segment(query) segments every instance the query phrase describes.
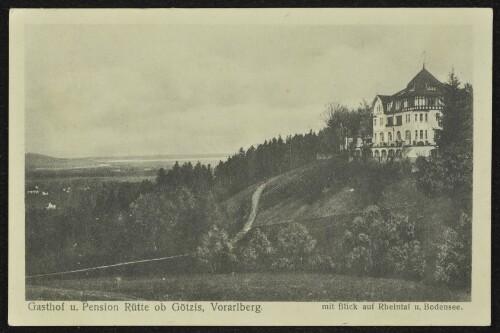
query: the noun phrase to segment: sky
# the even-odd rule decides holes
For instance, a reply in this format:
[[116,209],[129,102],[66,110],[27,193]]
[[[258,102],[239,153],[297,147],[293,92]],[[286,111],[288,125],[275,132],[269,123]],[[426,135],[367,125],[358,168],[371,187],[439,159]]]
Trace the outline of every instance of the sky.
[[392,94],[402,89],[421,70],[424,59],[428,70],[441,81],[445,81],[452,66],[463,82],[472,82],[472,30],[466,26],[392,26],[318,25],[312,26],[268,25],[50,25],[26,25],[25,32],[25,150],[57,157],[118,156],[164,154],[229,154],[274,137],[320,130],[324,125],[322,114],[326,103],[340,103],[355,107],[364,100],[371,102],[376,94]]

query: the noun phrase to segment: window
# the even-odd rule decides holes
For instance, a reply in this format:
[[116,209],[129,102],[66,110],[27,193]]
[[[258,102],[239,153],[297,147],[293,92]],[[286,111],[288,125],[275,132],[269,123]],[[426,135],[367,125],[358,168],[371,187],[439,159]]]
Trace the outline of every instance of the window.
[[387,122],[388,120],[387,124],[388,126],[392,126],[394,125],[393,122],[394,118],[393,120],[393,116],[391,116],[387,118]]
[[423,97],[415,97],[415,104],[418,108],[419,107],[424,105],[424,101]]
[[429,138],[427,136],[427,130],[425,130],[425,139]]
[[419,131],[415,130],[415,140],[419,139],[418,138],[418,132]]
[[384,122],[384,117],[381,117],[379,121],[380,121],[380,126],[383,126]]
[[407,130],[405,133],[405,140],[407,144],[411,144],[411,134],[410,130]]
[[419,121],[418,120],[418,116],[419,115],[415,114],[415,122]]
[[423,122],[423,115],[424,114],[420,113],[420,122]]
[[396,126],[398,126],[402,125],[402,115],[398,116],[396,116]]
[[388,142],[392,142],[392,134],[390,131],[388,134]]
[[420,97],[415,97],[415,106],[418,107],[424,107],[430,105],[430,101],[429,99],[425,97],[419,96]]
[[420,130],[420,139],[423,139],[423,130]]
[[429,114],[425,113],[425,122],[428,122],[428,115]]
[[442,127],[441,119],[441,115],[438,113],[435,114],[435,115],[437,123],[438,123],[438,126]]
[[403,101],[403,107],[406,108],[408,107],[408,101],[409,100],[405,99]]
[[436,87],[432,85],[426,84],[426,89],[429,90],[436,90]]
[[378,141],[377,140],[377,135],[378,134],[374,133],[374,142]]
[[380,141],[383,142],[384,142],[384,133],[380,133]]
[[376,118],[374,118],[373,121],[373,125],[376,126]]
[[401,141],[401,134],[399,130],[396,135],[396,139],[397,141]]

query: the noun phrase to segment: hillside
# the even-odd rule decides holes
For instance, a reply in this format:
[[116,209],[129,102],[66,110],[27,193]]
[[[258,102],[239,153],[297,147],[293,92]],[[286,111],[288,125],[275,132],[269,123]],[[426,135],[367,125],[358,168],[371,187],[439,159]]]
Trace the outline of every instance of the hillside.
[[27,153],[25,156],[25,165],[27,170],[46,169],[59,169],[85,167],[94,167],[98,164],[87,158],[82,158],[72,159],[51,157],[51,156],[35,153]]
[[[327,161],[318,161],[283,174],[269,181],[261,196],[258,213],[253,226],[265,229],[276,228],[286,223],[297,222],[304,224],[318,241],[318,245],[337,248],[347,225],[366,208],[366,199],[360,186],[359,182],[353,181],[338,187],[329,185],[330,179],[318,180],[318,176],[322,169],[330,167]],[[377,205],[386,212],[406,214],[416,221],[415,225],[417,237],[430,249],[433,242],[440,237],[439,228],[447,223],[452,215],[452,205],[449,198],[428,198],[417,188],[415,179],[410,175],[401,180],[387,185],[384,189]],[[248,214],[248,210],[239,207],[249,207],[252,195],[257,186],[253,185],[237,194],[225,202],[226,209],[235,220],[244,221],[238,213],[244,212]]]
[[25,156],[25,163],[27,168],[46,167],[63,162],[64,162],[64,159],[55,158],[47,155],[35,153],[27,153]]

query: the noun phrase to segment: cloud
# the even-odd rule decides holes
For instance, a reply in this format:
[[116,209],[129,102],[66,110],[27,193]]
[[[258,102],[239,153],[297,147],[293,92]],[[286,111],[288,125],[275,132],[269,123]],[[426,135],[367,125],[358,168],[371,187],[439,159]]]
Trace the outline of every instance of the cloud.
[[427,51],[427,66],[439,79],[444,79],[453,64],[464,81],[472,81],[471,31],[466,27],[424,26],[389,27],[379,26],[260,26],[80,25],[43,25],[26,28],[26,150],[61,156],[116,155],[152,153],[180,153],[229,152],[280,134],[284,135],[319,129],[322,125],[320,118],[323,105],[329,102],[342,102],[355,106],[365,98],[370,100],[377,93],[393,93],[401,88],[420,70],[423,50]]

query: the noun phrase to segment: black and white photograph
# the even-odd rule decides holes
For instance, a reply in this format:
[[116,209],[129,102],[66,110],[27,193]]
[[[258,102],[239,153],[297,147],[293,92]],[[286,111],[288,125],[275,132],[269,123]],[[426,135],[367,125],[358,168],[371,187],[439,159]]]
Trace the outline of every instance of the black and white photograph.
[[[349,310],[352,302],[388,302],[387,310],[410,310],[412,302],[430,302],[430,307],[450,301],[460,307],[471,302],[473,271],[473,214],[477,208],[473,200],[477,119],[492,114],[475,108],[476,89],[482,79],[475,74],[477,34],[471,24],[380,23],[352,24],[290,24],[218,22],[215,15],[212,23],[175,24],[163,19],[149,23],[31,23],[23,26],[24,138],[24,222],[24,262],[24,300],[33,308],[52,301],[79,301],[89,310],[94,301],[106,301],[98,311],[111,311],[115,301],[139,307],[142,301],[175,302],[170,306],[198,311],[261,312],[264,302],[322,302],[324,312],[330,302],[344,302]],[[286,9],[278,15],[286,18]]]

